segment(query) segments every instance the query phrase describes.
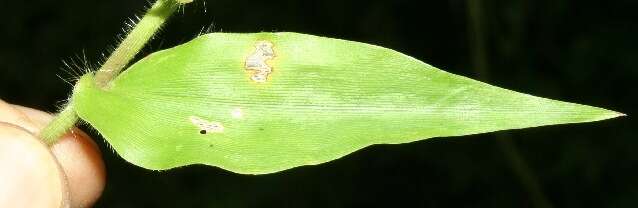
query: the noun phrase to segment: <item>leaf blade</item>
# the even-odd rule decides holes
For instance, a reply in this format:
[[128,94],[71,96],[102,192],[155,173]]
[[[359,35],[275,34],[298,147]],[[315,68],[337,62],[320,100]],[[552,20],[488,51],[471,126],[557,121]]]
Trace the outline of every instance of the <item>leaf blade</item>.
[[[370,145],[386,143],[390,144],[405,143],[434,137],[455,136],[556,124],[596,121],[616,117],[622,114],[600,108],[541,98],[504,89],[443,71],[395,51],[367,44],[293,33],[222,34],[215,33],[200,37],[186,44],[153,54],[135,64],[114,81],[111,89],[103,91],[93,87],[91,75],[85,76],[74,92],[74,102],[81,118],[92,124],[126,160],[148,169],[164,169],[195,163],[213,165],[238,173],[258,174],[275,172],[303,165],[317,164],[333,160]],[[251,71],[245,69],[245,59],[255,52],[255,43],[266,40],[273,44],[274,58],[266,62],[273,69],[265,83],[257,83],[251,80]],[[201,135],[198,127],[188,120],[193,116],[224,125],[224,133]],[[110,122],[115,117],[129,125]]]

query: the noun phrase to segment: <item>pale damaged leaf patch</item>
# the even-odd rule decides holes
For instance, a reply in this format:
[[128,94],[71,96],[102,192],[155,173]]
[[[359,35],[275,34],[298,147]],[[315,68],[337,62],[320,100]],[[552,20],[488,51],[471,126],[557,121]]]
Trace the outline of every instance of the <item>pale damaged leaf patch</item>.
[[200,129],[199,133],[201,134],[214,133],[223,133],[224,131],[224,126],[219,122],[213,122],[200,118],[196,116],[190,116],[189,119],[192,123]]
[[263,83],[267,81],[268,76],[272,71],[272,67],[266,63],[267,61],[273,59],[275,56],[272,43],[268,41],[260,41],[255,44],[255,51],[245,59],[245,69],[252,72],[251,79],[258,83]]

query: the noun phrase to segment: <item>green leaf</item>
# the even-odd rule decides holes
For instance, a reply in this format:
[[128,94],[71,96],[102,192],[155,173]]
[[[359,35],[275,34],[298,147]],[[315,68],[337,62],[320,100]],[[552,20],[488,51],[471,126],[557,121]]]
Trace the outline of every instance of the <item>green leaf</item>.
[[456,136],[557,124],[587,122],[613,118],[623,114],[600,108],[552,100],[515,92],[449,73],[392,50],[368,44],[294,33],[273,33],[239,34],[214,33],[202,36],[180,46],[151,54],[132,66],[113,81],[111,87],[105,90],[97,88],[92,74],[84,75],[76,86],[72,100],[79,116],[99,131],[122,157],[132,163],[148,169],[165,169],[191,164],[208,164],[238,173],[259,174],[276,172],[299,166],[318,164],[336,159],[372,144],[399,144],[435,137]]
[[193,2],[193,0],[177,0],[177,2],[181,4],[185,4]]

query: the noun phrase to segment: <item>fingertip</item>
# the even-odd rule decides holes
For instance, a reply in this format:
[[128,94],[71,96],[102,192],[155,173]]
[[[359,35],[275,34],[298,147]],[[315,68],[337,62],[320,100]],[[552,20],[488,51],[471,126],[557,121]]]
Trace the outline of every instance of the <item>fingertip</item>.
[[0,167],[4,170],[0,172],[0,207],[64,207],[68,206],[69,193],[67,189],[66,180],[62,170],[58,164],[55,158],[43,143],[23,128],[10,123],[0,122]]
[[[85,133],[77,128],[73,128],[70,132],[64,135],[54,144],[50,148],[66,175],[70,193],[72,207],[90,207],[100,196],[105,186],[106,174],[105,168],[99,148],[95,142]],[[34,109],[17,105],[13,105],[13,107],[28,117],[39,130],[45,127],[53,118],[50,114]]]
[[101,195],[105,185],[106,175],[105,167],[101,155],[97,146],[85,133],[77,129],[73,129],[72,131],[62,136],[55,144],[51,146],[51,150],[56,157],[59,163],[62,167],[66,175],[71,195],[71,204],[75,207],[89,207],[97,201]]
[[39,130],[44,128],[53,118],[53,116],[49,113],[38,110],[31,108],[18,105],[9,104],[10,106],[23,115],[28,119],[37,130],[31,133],[37,134]]
[[1,100],[0,101],[0,122],[4,122],[12,124],[28,130],[29,132],[33,132],[37,131],[38,127],[34,125],[32,121],[23,113],[14,107],[14,105],[9,104]]

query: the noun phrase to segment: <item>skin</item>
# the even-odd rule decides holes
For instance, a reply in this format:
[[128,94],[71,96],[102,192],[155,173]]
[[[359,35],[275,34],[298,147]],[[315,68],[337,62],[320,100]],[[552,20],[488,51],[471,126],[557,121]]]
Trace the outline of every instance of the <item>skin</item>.
[[0,100],[0,207],[91,207],[102,193],[105,183],[105,167],[98,148],[91,138],[79,129],[74,129],[66,134],[52,146],[48,146],[40,141],[35,135],[53,118],[50,114],[26,107],[12,105]]

